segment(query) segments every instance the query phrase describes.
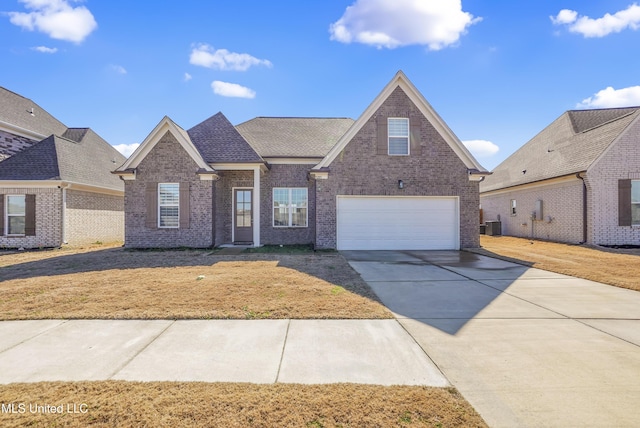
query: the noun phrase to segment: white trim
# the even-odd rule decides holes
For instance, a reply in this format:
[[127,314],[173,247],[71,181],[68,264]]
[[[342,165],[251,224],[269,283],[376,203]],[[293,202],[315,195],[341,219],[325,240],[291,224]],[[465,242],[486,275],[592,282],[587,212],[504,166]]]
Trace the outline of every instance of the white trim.
[[[256,199],[254,195],[256,191],[251,187],[242,186],[240,187],[231,187],[232,193],[232,208],[231,212],[232,222],[231,221],[232,227],[231,233],[232,239],[232,243],[236,241],[235,238],[235,232],[236,222],[235,224],[236,216],[236,200],[235,198],[236,190],[252,190],[252,213],[255,213],[255,205]],[[252,218],[253,223],[252,226],[254,237],[255,239],[255,218]],[[255,243],[254,241],[254,246],[256,246]]]
[[29,188],[33,189],[38,188],[61,188],[67,185],[69,189],[74,190],[85,191],[95,193],[108,194],[116,196],[124,196],[124,190],[118,190],[114,189],[82,184],[73,182],[57,180],[0,180],[0,188]]
[[443,138],[445,141],[464,163],[467,168],[482,171],[486,171],[478,162],[426,100],[423,96],[409,80],[401,70],[394,77],[334,146],[320,163],[313,168],[318,169],[329,166],[333,162],[346,146],[369,120],[378,109],[387,99],[397,87],[400,87]]
[[253,198],[252,202],[253,222],[253,242],[255,247],[260,247],[260,234],[261,230],[260,211],[261,200],[260,196],[261,192],[260,185],[260,177],[261,167],[254,168],[254,187],[252,192]]
[[315,165],[323,159],[320,157],[297,158],[281,157],[265,157],[264,160],[268,163],[274,165]]
[[48,136],[32,131],[4,121],[0,121],[0,129],[8,133],[22,137],[27,138],[34,140],[38,142],[48,137]]
[[[156,189],[157,195],[157,229],[180,229],[180,213],[181,209],[180,204],[180,182],[159,182]],[[176,185],[178,188],[178,201],[176,205],[161,205],[160,191],[161,185]],[[161,220],[161,206],[170,207],[178,206],[177,226],[163,226],[160,224]]]
[[186,152],[192,158],[199,168],[209,172],[215,171],[205,162],[193,143],[185,130],[180,127],[166,115],[151,132],[127,160],[124,164],[114,171],[116,174],[120,172],[130,175],[130,173],[125,170],[130,169],[135,169],[143,159],[144,159],[167,132],[171,133]]
[[[26,236],[26,194],[6,194],[4,202],[4,214],[3,212],[5,228],[4,232],[4,236],[11,237],[21,237]],[[23,215],[13,215],[10,217],[25,217],[25,233],[19,234],[10,234],[9,229],[10,225],[9,224],[9,197],[22,197],[24,200],[25,209]]]
[[[307,187],[273,187],[272,190],[271,211],[272,217],[272,227],[278,229],[294,228],[296,229],[305,228],[309,228],[309,192]],[[306,191],[306,226],[295,226],[291,225],[293,216],[291,208],[292,192],[293,189],[298,190],[302,189]],[[274,210],[275,208],[273,203],[275,199],[275,191],[279,189],[281,190],[285,189],[288,190],[288,201],[287,205],[288,211],[288,225],[275,225],[275,219]]]
[[522,184],[515,186],[493,190],[484,192],[479,192],[481,197],[486,196],[501,195],[499,194],[509,193],[522,190],[531,189],[553,185],[567,182],[580,182],[580,178],[579,180],[574,173],[566,176],[553,178],[531,183]]
[[311,177],[315,179],[316,180],[323,179],[328,179],[329,172],[327,171],[310,171],[309,173]]
[[267,166],[262,163],[213,163],[209,165],[213,168],[218,171],[233,170],[254,170],[257,168],[263,172],[267,170]]

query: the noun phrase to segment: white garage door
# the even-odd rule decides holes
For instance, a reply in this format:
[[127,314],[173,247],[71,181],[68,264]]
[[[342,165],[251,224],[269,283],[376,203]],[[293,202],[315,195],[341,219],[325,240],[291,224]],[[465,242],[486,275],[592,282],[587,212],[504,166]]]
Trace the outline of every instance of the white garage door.
[[391,197],[377,196],[373,197],[337,196],[337,250],[434,250],[459,249],[459,221],[458,198],[454,197]]

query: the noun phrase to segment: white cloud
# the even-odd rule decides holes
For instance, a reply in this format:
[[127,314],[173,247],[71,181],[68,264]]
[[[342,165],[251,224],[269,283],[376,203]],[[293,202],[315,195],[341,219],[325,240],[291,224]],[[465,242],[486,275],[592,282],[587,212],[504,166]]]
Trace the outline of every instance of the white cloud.
[[256,58],[246,53],[238,53],[230,52],[225,49],[221,49],[215,50],[212,46],[205,44],[200,44],[192,49],[190,56],[190,63],[196,65],[214,69],[223,70],[245,71],[253,66],[263,65],[269,67],[273,66],[270,61]]
[[119,74],[123,75],[127,74],[127,70],[122,66],[120,65],[116,65],[112,64],[111,66],[110,64],[110,69]]
[[495,144],[489,141],[483,140],[466,140],[468,141],[463,141],[463,143],[471,153],[475,156],[480,158],[485,157],[489,157],[495,154],[499,151],[499,147]]
[[577,104],[577,108],[609,108],[635,106],[640,106],[640,86],[633,86],[616,90],[612,87],[608,87],[598,92],[592,96],[583,100],[582,102]]
[[97,24],[94,17],[90,11],[84,6],[72,7],[67,0],[20,0],[30,12],[9,12],[10,22],[27,30],[32,31],[37,30],[48,35],[51,38],[79,43],[83,41],[87,36],[97,28]]
[[237,84],[219,81],[213,81],[211,86],[215,94],[220,95],[226,97],[232,97],[252,99],[255,98],[256,93],[251,89]]
[[139,143],[134,143],[132,144],[123,144],[115,145],[114,148],[122,154],[127,157],[128,157],[139,147]]
[[191,79],[192,81],[192,76],[188,73],[184,73],[183,81],[184,80],[186,82],[190,81]]
[[356,0],[354,4],[348,7],[341,18],[330,26],[331,39],[344,43],[350,43],[355,42],[374,46],[378,48],[387,48],[392,49],[400,46],[413,45],[426,45],[431,50],[439,50],[456,43],[470,25],[479,22],[483,18],[475,18],[469,13],[462,11],[461,0],[438,0],[430,1],[408,0]]
[[553,23],[557,25],[567,25],[570,32],[582,34],[585,38],[598,37],[603,37],[613,33],[618,33],[628,28],[636,31],[640,26],[640,7],[636,2],[624,10],[616,12],[612,15],[607,12],[602,18],[593,19],[586,16],[579,16],[576,11],[565,9],[561,10],[556,17],[550,16]]
[[33,47],[32,50],[34,50],[38,52],[52,54],[57,52],[59,50],[56,48],[51,48],[44,46],[36,46],[38,47]]

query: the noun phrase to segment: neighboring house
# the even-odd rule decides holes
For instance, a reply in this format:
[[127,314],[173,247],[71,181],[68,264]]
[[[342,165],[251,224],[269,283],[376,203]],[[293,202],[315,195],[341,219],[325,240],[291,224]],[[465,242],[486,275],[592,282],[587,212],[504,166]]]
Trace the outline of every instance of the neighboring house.
[[230,244],[312,244],[319,249],[454,249],[479,246],[478,219],[479,194],[478,181],[489,172],[483,169],[403,73],[399,72],[356,121],[342,118],[257,118],[233,127],[221,112],[186,131],[165,117],[124,164],[114,172],[125,180],[125,247],[206,247]]
[[503,235],[537,238],[570,243],[586,243],[600,245],[640,244],[640,107],[567,111],[502,163],[480,184],[482,208],[485,220],[501,220]]
[[89,128],[68,128],[31,101],[12,92],[2,89],[0,93],[0,152],[4,159],[0,163],[0,248],[24,248],[57,247],[65,243],[77,245],[100,241],[106,242],[122,240],[124,236],[124,184],[110,172],[126,160],[122,155]]

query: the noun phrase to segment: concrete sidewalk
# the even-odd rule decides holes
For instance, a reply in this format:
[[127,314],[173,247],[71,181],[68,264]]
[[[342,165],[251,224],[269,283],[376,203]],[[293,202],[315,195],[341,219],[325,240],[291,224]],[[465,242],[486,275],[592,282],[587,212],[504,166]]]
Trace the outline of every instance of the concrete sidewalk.
[[190,320],[176,321],[162,320],[140,321],[116,320],[44,320],[40,321],[0,321],[0,383],[52,381],[110,380],[147,381],[182,381],[321,384],[338,382],[389,385],[449,386],[448,381],[423,351],[396,320]]
[[343,252],[348,260],[449,379],[491,427],[639,427],[640,421],[640,293],[474,254],[454,251],[408,251],[404,252]]

